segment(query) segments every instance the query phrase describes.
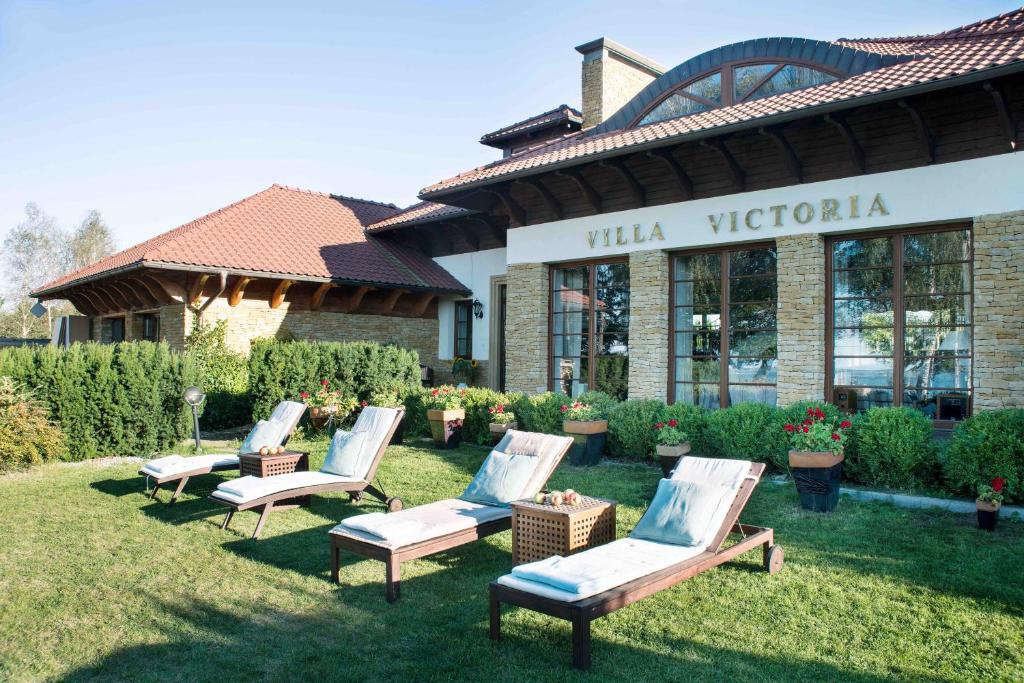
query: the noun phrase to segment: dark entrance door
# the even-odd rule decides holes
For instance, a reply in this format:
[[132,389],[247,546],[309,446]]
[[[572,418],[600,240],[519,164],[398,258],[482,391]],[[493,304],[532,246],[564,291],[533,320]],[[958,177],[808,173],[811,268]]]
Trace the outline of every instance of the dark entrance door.
[[498,329],[498,387],[498,391],[504,392],[506,385],[506,316],[507,284],[500,284],[498,287],[499,310]]

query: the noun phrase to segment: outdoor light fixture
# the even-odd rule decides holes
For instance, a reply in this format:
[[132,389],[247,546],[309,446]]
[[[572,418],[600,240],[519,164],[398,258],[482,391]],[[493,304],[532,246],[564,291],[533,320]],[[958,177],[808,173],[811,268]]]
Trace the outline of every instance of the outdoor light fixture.
[[478,299],[474,299],[472,303],[473,313],[475,318],[479,319],[483,319],[483,304]]
[[193,386],[189,386],[184,393],[184,399],[187,404],[191,406],[193,414],[194,430],[195,448],[197,452],[202,451],[201,447],[200,432],[198,418],[198,409],[205,399],[205,395],[199,387]]

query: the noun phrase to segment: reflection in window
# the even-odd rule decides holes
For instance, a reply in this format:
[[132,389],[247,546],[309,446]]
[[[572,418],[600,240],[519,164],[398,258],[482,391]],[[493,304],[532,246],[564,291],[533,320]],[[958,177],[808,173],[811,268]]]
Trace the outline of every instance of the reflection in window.
[[605,392],[616,398],[625,399],[628,393],[629,281],[629,268],[627,263],[585,265],[554,269],[552,276],[551,309],[552,390],[575,397],[592,388]]
[[674,399],[712,408],[723,407],[742,402],[776,403],[777,350],[776,331],[776,255],[774,247],[767,248],[678,255],[673,260],[674,311],[673,316],[673,373]]
[[751,100],[818,85],[836,80],[835,76],[818,70],[802,66],[786,65],[745,99]]
[[468,300],[455,301],[454,357],[468,359],[472,358],[472,302]]
[[[831,331],[833,344],[832,365],[833,400],[850,411],[863,411],[871,407],[903,405],[917,408],[933,419],[958,420],[969,415],[971,376],[971,275],[970,234],[968,230],[951,230],[914,235],[898,234],[879,238],[834,240],[831,244],[833,318]],[[894,273],[902,273],[897,282]]]

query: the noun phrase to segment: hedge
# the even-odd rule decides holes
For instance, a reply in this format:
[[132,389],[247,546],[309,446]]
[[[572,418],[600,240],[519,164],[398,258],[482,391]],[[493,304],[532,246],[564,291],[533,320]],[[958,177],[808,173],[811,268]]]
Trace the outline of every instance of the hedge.
[[784,411],[771,406],[757,403],[741,403],[728,408],[708,412],[704,434],[709,457],[747,460],[766,463],[781,471],[787,471],[789,441],[783,426],[787,419]]
[[609,417],[607,449],[612,456],[636,460],[652,460],[655,450],[655,432],[654,425],[662,417],[665,410],[665,404],[657,400],[634,399],[621,402],[610,411]]
[[332,389],[341,390],[343,394],[365,400],[374,392],[400,388],[401,394],[418,386],[420,381],[419,357],[416,351],[393,346],[367,342],[344,342],[286,341],[260,339],[253,342],[248,364],[249,394],[252,401],[252,420],[258,420],[268,416],[276,404],[283,400],[297,399],[302,391],[315,391],[322,379],[327,379]]
[[854,418],[850,438],[845,453],[844,473],[848,479],[871,486],[909,489],[933,483],[935,478],[937,448],[934,440],[932,423],[923,413],[906,407],[872,408]]
[[248,423],[252,414],[252,406],[248,390],[248,366],[245,356],[230,349],[225,342],[226,320],[220,320],[210,326],[198,320],[185,340],[185,353],[196,367],[199,385],[206,394],[201,420],[202,430],[214,430],[239,426]]
[[112,455],[148,455],[170,448],[191,432],[191,412],[182,399],[184,388],[196,382],[195,367],[180,353],[172,352],[165,343],[126,342],[114,345],[76,344],[65,350],[54,347],[22,347],[0,351],[0,376],[7,376],[25,385],[48,410],[50,416],[61,428],[67,439],[67,458],[73,460]]
[[1004,495],[1006,502],[1024,502],[1024,409],[1005,409],[983,412],[962,422],[955,429],[946,456],[944,465],[945,483],[950,492],[971,496],[976,495],[978,485],[990,482],[993,477],[1003,477],[1006,481]]

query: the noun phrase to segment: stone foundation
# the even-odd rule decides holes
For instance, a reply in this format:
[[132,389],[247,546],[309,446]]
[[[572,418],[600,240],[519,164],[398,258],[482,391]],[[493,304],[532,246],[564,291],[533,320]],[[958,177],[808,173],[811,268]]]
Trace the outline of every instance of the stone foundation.
[[549,270],[545,264],[515,264],[508,267],[507,278],[506,329],[506,390],[519,391],[531,394],[546,391],[548,387],[548,336]]
[[670,332],[669,287],[669,257],[667,253],[659,250],[631,252],[629,261],[630,283],[629,361],[629,399],[666,399],[669,365],[668,350],[668,340]]
[[780,407],[801,400],[820,400],[824,398],[825,373],[825,311],[826,293],[824,240],[819,234],[803,234],[776,238],[778,297],[777,347],[778,357],[777,402]]

